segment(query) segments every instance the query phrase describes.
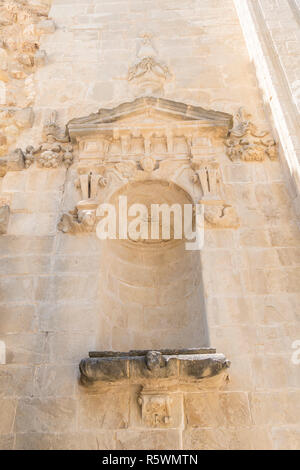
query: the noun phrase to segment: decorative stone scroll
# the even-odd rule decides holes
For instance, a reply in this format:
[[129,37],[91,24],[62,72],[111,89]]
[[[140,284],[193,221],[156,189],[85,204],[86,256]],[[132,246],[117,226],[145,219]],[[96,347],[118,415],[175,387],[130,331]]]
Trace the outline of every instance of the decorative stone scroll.
[[233,161],[253,161],[260,162],[267,159],[274,160],[277,158],[277,150],[276,143],[268,131],[259,132],[254,124],[248,119],[241,107],[234,118],[234,125],[229,134],[225,140],[225,144],[227,148],[227,156]]

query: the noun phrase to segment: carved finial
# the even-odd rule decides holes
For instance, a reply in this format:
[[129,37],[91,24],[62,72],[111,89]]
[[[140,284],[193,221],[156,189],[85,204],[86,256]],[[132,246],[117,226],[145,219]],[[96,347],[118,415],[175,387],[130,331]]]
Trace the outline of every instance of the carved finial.
[[157,54],[152,42],[152,37],[153,37],[151,33],[150,33],[145,32],[140,35],[141,40],[140,41],[140,45],[137,53],[137,57],[141,59],[143,59],[147,57],[155,57]]
[[[249,128],[250,124],[250,122],[246,117],[245,112],[243,107],[240,107],[234,117],[234,123],[233,127],[231,131],[231,135],[236,137],[240,137],[244,136],[247,132]],[[250,115],[246,116],[250,118]]]
[[50,113],[49,117],[46,121],[43,129],[46,136],[49,135],[58,136],[60,129],[58,125],[57,124],[57,112],[54,110],[53,109]]
[[137,54],[137,62],[128,70],[128,81],[137,87],[137,90],[144,95],[152,95],[159,92],[162,93],[164,84],[170,76],[170,73],[168,67],[160,62],[156,57],[157,53],[152,43],[152,35],[148,33],[144,33],[140,38],[140,45]]

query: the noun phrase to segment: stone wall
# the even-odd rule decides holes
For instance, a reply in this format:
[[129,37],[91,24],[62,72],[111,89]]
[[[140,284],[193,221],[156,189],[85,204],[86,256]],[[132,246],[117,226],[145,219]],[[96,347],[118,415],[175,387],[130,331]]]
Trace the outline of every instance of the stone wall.
[[[116,449],[221,449],[300,448],[299,388],[300,366],[292,363],[292,343],[299,338],[300,235],[288,183],[280,161],[230,161],[224,148],[220,160],[225,199],[236,208],[240,221],[239,229],[207,229],[201,258],[204,295],[211,343],[231,361],[230,381],[222,391],[181,392],[177,403],[184,411],[184,420],[175,425],[148,429],[142,427],[136,387],[106,388],[96,393],[78,384],[78,363],[91,350],[99,349],[99,334],[104,343],[111,330],[111,317],[103,315],[101,284],[102,245],[94,233],[71,235],[57,231],[57,224],[63,212],[72,209],[70,194],[71,170],[64,168],[37,168],[35,164],[21,171],[9,171],[0,181],[1,195],[10,207],[10,217],[6,235],[0,235],[1,258],[0,339],[6,343],[7,362],[0,366],[0,448],[15,449]],[[106,0],[53,0],[49,15],[56,25],[55,32],[41,37],[40,47],[47,52],[48,63],[34,72],[35,89],[34,124],[17,138],[18,147],[40,144],[43,126],[51,111],[58,110],[58,124],[134,99],[136,94],[128,78],[128,69],[137,62],[138,37],[151,32],[158,59],[168,67],[170,74],[164,86],[164,98],[233,114],[243,105],[259,129],[270,129],[256,77],[255,69],[250,60],[233,0]],[[263,2],[276,8],[279,1]],[[115,312],[121,322],[120,312]]]
[[299,56],[300,52],[299,47],[300,34],[299,30],[300,18],[299,2],[295,0],[277,1],[237,1],[235,3],[239,15],[250,57],[255,65],[259,85],[262,89],[267,111],[271,114],[274,128],[282,147],[282,160],[287,180],[289,180],[289,188],[296,212],[299,213],[299,181],[300,168],[299,164],[300,158],[299,123],[299,73],[300,65]]

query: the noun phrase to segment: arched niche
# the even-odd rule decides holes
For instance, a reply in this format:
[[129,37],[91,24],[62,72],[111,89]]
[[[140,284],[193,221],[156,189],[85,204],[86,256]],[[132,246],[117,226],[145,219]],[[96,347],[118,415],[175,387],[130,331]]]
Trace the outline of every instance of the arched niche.
[[[103,244],[101,268],[100,297],[101,301],[99,318],[98,345],[99,350],[108,349],[123,351],[134,349],[153,349],[207,347],[209,343],[202,280],[202,274],[199,251],[186,251],[185,240],[174,240],[171,227],[171,238],[167,240],[146,240],[142,241],[122,240],[105,240],[100,242]],[[115,206],[118,217],[118,199],[120,195],[127,197],[128,207],[135,203],[143,204],[150,208],[150,204],[188,204],[192,203],[191,196],[176,184],[159,180],[146,180],[128,183],[113,194],[109,201]]]

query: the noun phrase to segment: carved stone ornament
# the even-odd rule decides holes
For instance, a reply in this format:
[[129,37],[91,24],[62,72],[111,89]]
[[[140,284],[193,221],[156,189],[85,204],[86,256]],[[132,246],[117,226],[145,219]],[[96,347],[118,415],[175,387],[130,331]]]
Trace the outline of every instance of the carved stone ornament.
[[57,125],[56,121],[57,117],[56,112],[52,112],[49,119],[46,122],[43,129],[44,139],[42,143],[36,148],[29,144],[24,151],[19,148],[15,150],[8,156],[0,160],[0,175],[4,176],[7,171],[17,170],[21,170],[29,167],[36,162],[38,167],[51,168],[56,168],[62,165],[69,167],[73,161],[73,147],[66,132]]
[[83,209],[79,211],[77,207],[74,211],[71,211],[67,214],[63,214],[60,221],[58,225],[58,229],[65,233],[72,233],[74,234],[86,232],[91,232],[95,230],[96,218],[96,209]]
[[140,39],[140,46],[137,55],[137,62],[129,69],[128,76],[128,81],[135,86],[137,91],[145,96],[150,95],[154,95],[163,91],[163,87],[165,83],[171,75],[167,66],[161,63],[157,58],[157,54],[152,43],[152,38],[150,34],[144,34]]
[[141,407],[142,419],[143,424],[148,427],[165,427],[172,424],[171,406],[172,398],[167,394],[158,393],[157,390],[153,392],[141,392],[138,398],[138,402]]
[[192,166],[195,172],[191,180],[195,183],[200,183],[203,195],[202,199],[206,200],[215,199],[221,199],[219,194],[220,190],[219,185],[220,181],[219,164],[215,159],[205,159],[201,159],[193,160]]
[[156,165],[156,161],[155,160],[152,156],[147,156],[146,154],[140,161],[141,168],[146,172],[151,173],[154,169]]
[[219,228],[223,229],[228,228],[238,228],[240,224],[239,218],[234,207],[224,204],[219,205],[205,205],[204,215],[205,221],[213,228]]
[[[237,223],[229,209],[229,204],[225,203],[220,196],[221,184],[221,176],[218,159],[214,150],[214,141],[220,146],[232,126],[232,118],[229,114],[213,111],[160,98],[144,97],[129,103],[124,103],[112,109],[100,109],[99,112],[86,117],[71,120],[67,126],[66,135],[70,136],[71,143],[78,151],[78,158],[73,166],[78,175],[74,180],[75,187],[79,190],[81,199],[75,203],[75,210],[63,216],[58,229],[71,233],[90,231],[93,224],[84,223],[84,215],[92,215],[81,211],[95,210],[88,207],[82,208],[82,204],[89,203],[96,207],[102,202],[106,202],[126,184],[151,181],[159,181],[185,191],[193,202],[207,204],[214,203],[219,209],[214,208],[214,219],[210,227],[235,228]],[[43,148],[40,154],[55,160],[56,155],[60,155],[61,138],[56,137],[60,132],[50,132],[52,140]],[[27,153],[31,162],[34,157],[34,152],[31,147]],[[229,212],[231,216],[231,224],[228,216]],[[210,216],[212,210],[208,209]]]
[[227,148],[227,156],[233,161],[254,161],[261,162],[268,158],[274,161],[277,157],[277,150],[276,143],[268,131],[266,131],[259,133],[256,127],[252,122],[248,120],[242,108],[240,108],[234,119],[234,126],[230,131],[227,138],[225,140],[225,144]]

